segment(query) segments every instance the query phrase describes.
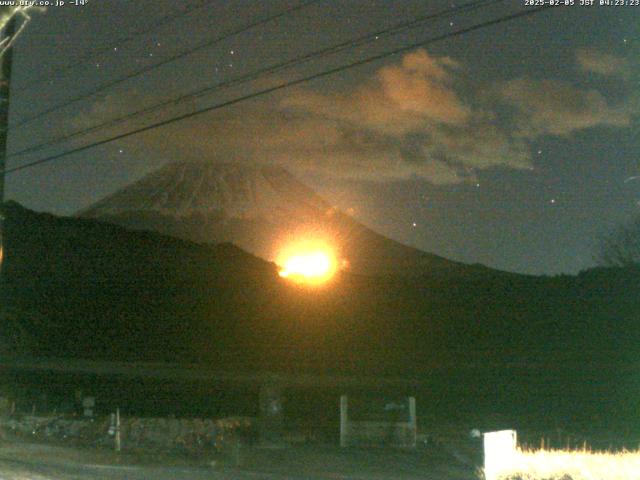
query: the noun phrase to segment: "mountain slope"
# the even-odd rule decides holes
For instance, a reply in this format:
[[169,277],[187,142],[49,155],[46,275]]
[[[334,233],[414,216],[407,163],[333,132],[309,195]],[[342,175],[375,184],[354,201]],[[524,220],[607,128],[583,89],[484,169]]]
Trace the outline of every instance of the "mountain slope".
[[208,243],[231,242],[250,252],[275,262],[279,251],[290,242],[300,238],[319,237],[336,248],[337,255],[352,272],[368,274],[394,273],[415,274],[427,272],[440,274],[459,273],[480,268],[467,266],[400,244],[373,231],[338,210],[280,167],[200,163],[170,163],[169,164],[79,213],[81,217],[92,218],[136,229],[156,231],[179,238]]
[[214,372],[265,372],[355,375],[419,379],[425,387],[420,400],[432,408],[444,408],[453,415],[462,412],[517,412],[518,419],[536,412],[541,420],[550,422],[550,408],[555,418],[616,419],[626,424],[637,416],[639,388],[635,372],[640,350],[640,271],[624,269],[596,269],[577,276],[546,277],[506,276],[489,270],[456,277],[435,275],[373,277],[341,273],[322,288],[304,288],[278,276],[276,267],[229,244],[213,246],[193,243],[150,232],[137,232],[88,219],[62,218],[32,212],[12,203],[3,205],[5,254],[0,286],[0,353],[45,357],[196,364]]
[[[372,368],[409,371],[437,363],[466,361],[476,357],[491,361],[521,362],[530,359],[623,359],[636,354],[636,323],[640,315],[640,277],[637,271],[618,269],[588,271],[576,277],[565,276],[553,278],[506,275],[488,270],[457,277],[426,275],[411,278],[390,276],[372,277],[342,273],[322,288],[301,287],[277,276],[277,267],[228,244],[204,245],[147,232],[137,232],[87,219],[65,218],[31,212],[11,202],[2,207],[5,219],[5,258],[2,274],[2,306],[30,313],[36,325],[49,322],[43,330],[36,326],[43,356],[49,348],[73,356],[110,358],[123,348],[129,358],[213,359],[232,351],[244,351],[242,358],[252,357],[258,366],[290,366],[294,368]],[[283,361],[299,354],[307,360]]]

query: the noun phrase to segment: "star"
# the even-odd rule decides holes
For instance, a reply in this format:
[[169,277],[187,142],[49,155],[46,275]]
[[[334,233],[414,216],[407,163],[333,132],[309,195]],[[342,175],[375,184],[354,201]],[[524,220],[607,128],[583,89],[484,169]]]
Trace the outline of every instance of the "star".
[[415,228],[417,225],[416,221],[415,223],[414,221],[412,224],[412,228],[413,226]]
[[555,204],[556,203],[556,199],[554,198],[553,197],[550,201],[551,204]]

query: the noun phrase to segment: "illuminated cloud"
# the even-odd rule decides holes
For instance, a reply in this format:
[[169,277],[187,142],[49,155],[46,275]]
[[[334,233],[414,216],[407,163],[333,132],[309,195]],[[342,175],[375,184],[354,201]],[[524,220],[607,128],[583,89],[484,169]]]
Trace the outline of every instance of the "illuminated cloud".
[[[530,147],[524,139],[515,139],[496,125],[487,121],[475,121],[465,129],[445,128],[431,129],[431,141],[424,145],[425,155],[434,158],[445,158],[454,159],[457,164],[470,169],[484,169],[499,166],[517,169],[530,169],[532,165],[530,159]],[[473,180],[472,176],[467,180]]]
[[579,130],[597,127],[626,127],[630,125],[632,113],[627,105],[612,106],[598,90],[581,89],[567,82],[558,80],[536,80],[521,78],[503,83],[500,88],[502,99],[516,110],[516,123],[519,135],[528,138],[535,138],[546,134],[561,136],[565,136]]
[[[640,102],[625,101],[621,106],[612,106],[599,91],[579,88],[565,81],[521,78],[503,82],[481,92],[472,90],[464,81],[463,67],[451,58],[432,56],[423,49],[405,55],[399,62],[381,67],[370,77],[346,90],[326,94],[310,88],[298,88],[217,111],[128,139],[124,142],[129,151],[157,160],[203,160],[280,164],[295,171],[349,179],[382,181],[421,178],[438,185],[474,181],[478,171],[491,168],[528,169],[532,168],[530,142],[546,135],[564,136],[583,129],[606,126],[628,127]],[[158,101],[138,95],[105,98],[75,122],[82,125],[95,123],[97,118],[104,120]],[[196,105],[169,107],[162,116],[189,111]],[[595,71],[598,62],[582,53],[582,63]],[[160,116],[154,113],[146,121],[156,121]],[[130,128],[146,123],[138,120]]]
[[436,160],[424,160],[414,164],[407,156],[406,147],[395,137],[357,128],[343,122],[305,115],[294,115],[260,105],[220,113],[205,121],[195,122],[189,127],[167,130],[164,135],[149,135],[143,143],[164,157],[197,159],[208,158],[221,161],[275,163],[300,172],[363,180],[378,180],[405,179],[417,175],[429,178],[436,183],[460,182],[455,168]]
[[[213,161],[258,162],[281,164],[295,171],[350,179],[382,181],[421,177],[435,184],[448,184],[475,180],[475,170],[493,167],[529,168],[528,152],[521,140],[515,140],[496,125],[494,115],[474,108],[462,99],[454,88],[459,82],[460,64],[447,57],[433,57],[422,49],[403,56],[399,63],[382,67],[370,78],[342,93],[323,94],[307,88],[286,91],[275,102],[269,97],[250,103],[244,103],[122,141],[128,152],[160,160],[209,158]],[[74,128],[94,124],[153,103],[153,99],[132,94],[104,98],[84,114],[76,118]],[[126,126],[133,129],[159,117],[153,115]],[[163,116],[174,112],[167,110]],[[122,131],[122,126],[112,132]]]
[[610,54],[601,52],[596,50],[583,48],[578,50],[576,54],[576,60],[579,67],[584,73],[593,73],[605,76],[609,76],[628,77],[630,73],[631,63],[626,59]]
[[[528,148],[520,141],[515,140],[496,126],[493,115],[477,110],[462,100],[454,87],[459,80],[455,75],[462,67],[449,57],[433,57],[422,49],[404,56],[399,64],[380,68],[371,80],[345,93],[333,94],[322,94],[309,90],[298,90],[285,97],[279,105],[284,111],[304,120],[332,126],[334,134],[330,143],[324,146],[324,154],[330,154],[335,164],[334,175],[380,179],[419,177],[438,184],[474,180],[473,170],[499,166],[513,168],[530,168]],[[299,139],[313,137],[313,129],[298,136]],[[306,146],[314,142],[305,141]]]
[[419,51],[405,55],[400,64],[380,68],[376,74],[374,79],[346,93],[324,95],[308,90],[299,90],[287,96],[281,103],[282,108],[290,109],[319,117],[347,122],[382,134],[401,135],[424,130],[431,123],[442,123],[456,125],[464,124],[470,117],[470,108],[462,102],[452,87],[452,70],[459,67],[454,61],[446,57],[440,59],[429,56],[425,50]]

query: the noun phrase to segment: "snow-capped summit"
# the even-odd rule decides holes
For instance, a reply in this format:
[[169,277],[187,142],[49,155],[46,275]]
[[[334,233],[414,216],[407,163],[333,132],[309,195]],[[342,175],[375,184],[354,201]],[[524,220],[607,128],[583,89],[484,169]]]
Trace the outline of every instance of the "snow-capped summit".
[[195,215],[220,215],[228,219],[262,219],[276,222],[289,220],[292,214],[313,214],[315,210],[326,210],[331,207],[312,191],[281,167],[241,165],[229,163],[211,163],[178,162],[168,164],[137,182],[96,203],[80,215],[92,217],[100,217],[123,214],[129,212],[151,212],[178,219]]
[[167,165],[87,208],[78,215],[141,230],[151,230],[192,241],[210,243],[231,242],[250,252],[269,260],[276,260],[278,247],[285,242],[310,233],[320,235],[336,248],[338,257],[355,273],[412,273],[457,270],[461,265],[401,244],[376,233],[334,207],[284,169],[276,166],[197,162],[176,162]]

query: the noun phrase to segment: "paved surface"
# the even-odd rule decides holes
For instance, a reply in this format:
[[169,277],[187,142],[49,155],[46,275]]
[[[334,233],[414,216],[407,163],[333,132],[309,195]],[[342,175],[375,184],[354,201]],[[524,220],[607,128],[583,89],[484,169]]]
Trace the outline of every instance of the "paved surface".
[[99,479],[136,480],[143,479],[162,480],[205,479],[209,480],[246,479],[258,479],[277,480],[285,479],[324,480],[359,479],[383,480],[478,480],[473,467],[458,462],[443,455],[425,451],[405,452],[358,450],[341,450],[329,447],[294,447],[283,449],[264,450],[251,448],[245,449],[241,454],[239,467],[220,464],[213,466],[202,460],[199,465],[167,465],[131,464],[131,458],[117,455],[111,452],[81,450],[65,447],[20,443],[3,442],[0,446],[0,480],[54,480]]

